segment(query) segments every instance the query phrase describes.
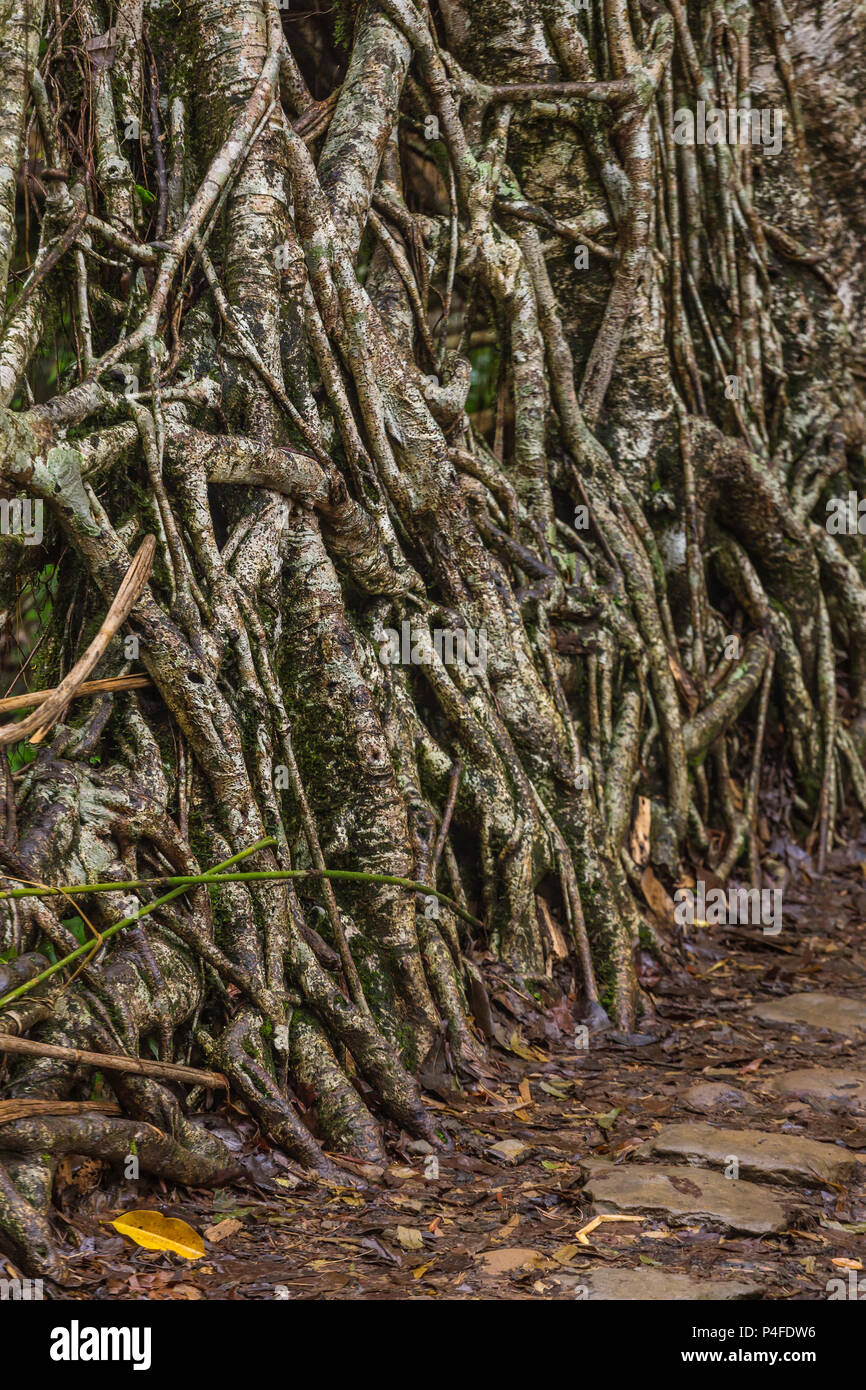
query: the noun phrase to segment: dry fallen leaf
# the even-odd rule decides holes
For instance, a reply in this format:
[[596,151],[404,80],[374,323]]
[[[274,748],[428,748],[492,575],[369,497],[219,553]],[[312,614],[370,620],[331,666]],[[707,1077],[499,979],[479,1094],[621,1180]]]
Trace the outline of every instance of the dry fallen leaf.
[[396,1236],[399,1243],[404,1250],[409,1251],[417,1251],[423,1249],[423,1237],[421,1231],[416,1228],[409,1228],[398,1225],[396,1229]]
[[387,1181],[396,1182],[418,1181],[420,1176],[418,1171],[406,1165],[392,1165],[386,1169],[385,1177]]
[[484,1274],[493,1275],[505,1273],[526,1267],[539,1268],[548,1264],[545,1256],[540,1252],[530,1248],[515,1247],[483,1252],[477,1257],[482,1265]]
[[177,1218],[169,1218],[154,1210],[137,1210],[123,1214],[110,1223],[121,1234],[147,1249],[170,1251],[188,1259],[200,1259],[206,1253],[202,1237],[187,1223]]
[[542,1091],[559,1099],[568,1099],[567,1089],[562,1089],[571,1085],[571,1081],[567,1081],[554,1083],[542,1080],[539,1084]]
[[643,871],[641,878],[641,889],[648,904],[654,914],[662,921],[668,924],[674,924],[674,903],[662,884],[655,874],[652,868],[648,865]]
[[536,903],[539,918],[550,940],[554,956],[559,959],[566,959],[570,954],[568,945],[560,927],[553,917],[545,901],[540,896],[536,896]]
[[529,1147],[518,1140],[507,1139],[498,1142],[491,1146],[487,1152],[492,1157],[504,1163],[513,1164],[518,1162],[521,1158],[529,1153]]
[[642,869],[648,864],[651,846],[650,840],[651,818],[651,803],[650,798],[638,795],[637,800],[637,808],[631,834],[630,851],[631,856],[636,865]]
[[751,1074],[757,1071],[764,1059],[760,1057],[756,1057],[740,1068],[738,1074],[741,1075]]
[[519,1030],[515,1029],[508,1039],[508,1048],[516,1055],[527,1061],[541,1061],[545,1062],[549,1061],[549,1056],[539,1048],[528,1044],[522,1037]]
[[95,70],[99,72],[110,69],[114,66],[116,54],[116,42],[117,28],[111,28],[104,33],[90,38],[85,43],[84,47],[89,56]]
[[227,1218],[207,1228],[204,1232],[204,1238],[211,1243],[218,1243],[242,1229],[242,1222],[232,1218]]
[[534,1060],[534,1054],[521,1036],[519,1030],[515,1029],[509,1037],[508,1041],[508,1045],[511,1051],[525,1060]]
[[646,1217],[617,1214],[603,1214],[597,1216],[575,1233],[575,1239],[582,1245],[589,1245],[588,1235],[604,1222],[642,1222],[647,1219]]
[[700,705],[700,700],[695,685],[678,660],[672,653],[668,652],[668,659],[671,671],[683,697],[685,698],[690,718],[694,717]]

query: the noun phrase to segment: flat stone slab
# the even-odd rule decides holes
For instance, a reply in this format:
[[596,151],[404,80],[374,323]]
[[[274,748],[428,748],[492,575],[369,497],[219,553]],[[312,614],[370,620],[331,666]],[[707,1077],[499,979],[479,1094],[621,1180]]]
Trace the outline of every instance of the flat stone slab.
[[724,1082],[705,1082],[692,1085],[681,1096],[682,1102],[690,1109],[703,1113],[711,1113],[715,1111],[744,1111],[754,1108],[755,1104],[754,1100],[744,1092],[736,1087]]
[[[854,1154],[842,1147],[798,1136],[713,1126],[707,1123],[685,1123],[666,1126],[640,1151],[649,1155],[679,1157],[725,1168],[734,1156],[738,1161],[738,1172],[748,1176],[815,1187],[823,1183],[843,1184],[860,1176],[860,1166]],[[738,1178],[727,1180],[735,1186],[740,1182]]]
[[606,1268],[582,1273],[578,1284],[586,1288],[588,1300],[717,1301],[757,1298],[763,1291],[760,1285],[733,1280],[694,1280],[690,1276],[648,1267],[634,1269]]
[[766,1080],[762,1082],[762,1089],[791,1100],[805,1102],[820,1111],[843,1111],[858,1115],[866,1115],[866,1074],[823,1068],[795,1070]]
[[644,1164],[615,1165],[588,1159],[580,1165],[586,1176],[584,1189],[592,1200],[595,1214],[643,1214],[657,1216],[673,1224],[703,1223],[742,1233],[762,1235],[782,1229],[786,1223],[786,1211],[764,1188],[744,1180],[730,1180],[711,1170]]
[[856,1033],[866,1033],[866,1001],[852,997],[834,995],[821,992],[809,992],[761,1002],[751,1010],[750,1017],[767,1024],[802,1025],[846,1035]]

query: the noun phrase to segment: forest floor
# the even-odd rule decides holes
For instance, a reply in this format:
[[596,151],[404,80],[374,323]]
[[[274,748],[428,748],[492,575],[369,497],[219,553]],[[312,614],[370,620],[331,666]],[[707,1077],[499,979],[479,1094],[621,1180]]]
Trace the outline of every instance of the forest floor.
[[[68,1299],[374,1299],[755,1298],[809,1300],[857,1296],[866,1230],[866,860],[862,843],[835,850],[820,882],[804,866],[785,890],[782,930],[774,937],[755,927],[692,928],[678,951],[684,966],[666,974],[644,956],[643,981],[655,1004],[656,1018],[645,1033],[624,1037],[610,1032],[590,1036],[588,1048],[575,1045],[569,1000],[542,1016],[533,999],[504,984],[492,991],[497,1037],[488,1069],[458,1095],[449,1094],[444,1073],[426,1077],[445,1150],[433,1156],[406,1136],[391,1133],[394,1161],[385,1171],[346,1163],[346,1187],[311,1180],[270,1150],[241,1113],[213,1111],[207,1120],[246,1154],[255,1180],[216,1192],[173,1190],[147,1180],[123,1182],[91,1160],[67,1159],[57,1199],[70,1255]],[[108,1224],[118,1213],[143,1206],[185,1219],[205,1236],[206,1256],[195,1262],[133,1246]],[[579,1235],[600,1214],[634,1219],[604,1220]],[[350,1170],[367,1185],[351,1185]]]

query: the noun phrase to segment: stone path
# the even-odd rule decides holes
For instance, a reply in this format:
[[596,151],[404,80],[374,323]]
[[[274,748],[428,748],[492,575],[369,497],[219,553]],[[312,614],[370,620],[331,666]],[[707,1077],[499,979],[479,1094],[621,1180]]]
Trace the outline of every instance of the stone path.
[[765,1088],[784,1098],[805,1102],[817,1109],[828,1111],[846,1111],[856,1114],[866,1114],[866,1075],[825,1068],[813,1068],[786,1073],[767,1081]]
[[[866,1174],[866,1153],[854,1153],[844,1146],[762,1128],[733,1128],[707,1122],[665,1125],[622,1166],[592,1160],[582,1165],[585,1177],[583,1190],[591,1200],[593,1213],[663,1218],[672,1227],[699,1221],[719,1231],[763,1235],[786,1230],[797,1210],[789,1188],[851,1190],[862,1199]],[[760,1079],[758,1090],[776,1097],[783,1112],[791,1101],[794,1109],[866,1115],[866,1073],[821,1067],[796,1069]],[[816,991],[761,1002],[749,1011],[749,1018],[761,1024],[860,1038],[866,1031],[866,1002],[862,999]],[[759,1286],[691,1278],[639,1268],[593,1271],[588,1277],[589,1298],[710,1299],[759,1297]],[[761,1108],[759,1097],[729,1083],[709,1081],[693,1085],[682,1093],[682,1104],[694,1111],[716,1115],[734,1112],[742,1117]],[[681,1160],[678,1166],[659,1166],[658,1158]]]
[[866,1000],[833,995],[819,992],[790,995],[785,998],[761,1003],[752,1012],[752,1017],[763,1023],[790,1025],[805,1025],[812,1028],[830,1031],[848,1036],[866,1033]]
[[584,1277],[580,1283],[587,1288],[586,1297],[591,1301],[608,1300],[711,1301],[738,1300],[759,1298],[762,1292],[762,1285],[731,1280],[694,1280],[687,1276],[644,1267],[633,1270],[615,1268],[594,1270]]
[[631,1164],[619,1166],[592,1162],[585,1165],[589,1175],[583,1188],[592,1200],[594,1213],[621,1213],[662,1215],[672,1224],[708,1223],[722,1230],[761,1235],[784,1229],[787,1215],[786,1208],[755,1183],[730,1180],[711,1170],[688,1166],[681,1167]]
[[842,1147],[798,1136],[777,1134],[754,1130],[725,1128],[706,1124],[682,1124],[666,1127],[646,1147],[650,1154],[683,1158],[690,1163],[700,1162],[731,1169],[736,1175],[743,1174],[750,1178],[787,1181],[806,1186],[842,1184],[860,1178],[857,1156]]

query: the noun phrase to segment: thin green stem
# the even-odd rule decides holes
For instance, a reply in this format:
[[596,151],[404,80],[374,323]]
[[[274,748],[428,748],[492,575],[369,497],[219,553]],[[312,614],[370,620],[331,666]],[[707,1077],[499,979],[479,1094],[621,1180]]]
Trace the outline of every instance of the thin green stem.
[[[104,941],[185,892],[191,886],[212,881],[217,873],[247,858],[254,853],[275,844],[275,837],[266,837],[200,875],[190,876],[185,880],[150,880],[155,883],[178,882],[182,884],[101,932],[99,937]],[[0,998],[0,1008],[25,994],[81,956],[94,950],[94,942],[87,942],[22,985]],[[3,896],[39,896],[43,894],[67,893],[65,888],[31,888],[27,890],[13,890]],[[99,885],[99,891],[106,891],[112,887],[116,889],[129,885]],[[75,885],[76,891],[95,891],[87,885]],[[144,885],[148,880],[142,880],[140,886]],[[262,874],[266,878],[272,875]]]
[[[255,871],[227,874],[216,872],[226,866],[219,865],[204,875],[173,876],[105,883],[36,887],[8,890],[0,893],[0,901],[9,898],[17,898],[117,891],[156,886],[177,886],[178,891],[204,883],[214,883],[282,880],[333,879],[399,886],[437,899],[468,923],[483,929],[483,923],[462,908],[451,898],[426,884],[398,876],[357,871],[331,869]],[[108,930],[112,933],[119,928],[115,926]],[[14,879],[15,875],[6,873],[7,877]]]

